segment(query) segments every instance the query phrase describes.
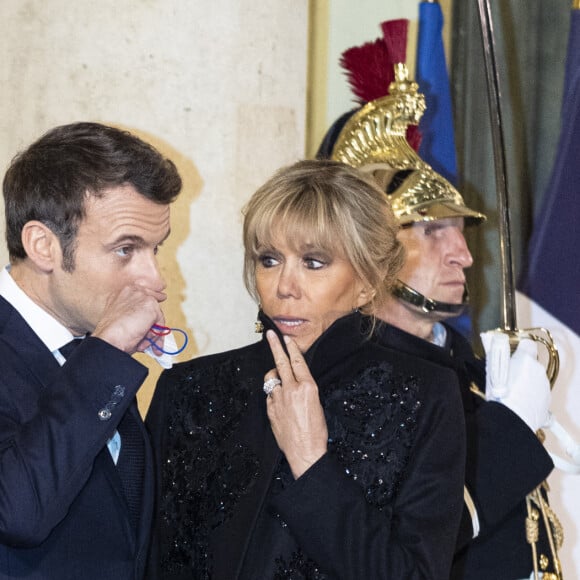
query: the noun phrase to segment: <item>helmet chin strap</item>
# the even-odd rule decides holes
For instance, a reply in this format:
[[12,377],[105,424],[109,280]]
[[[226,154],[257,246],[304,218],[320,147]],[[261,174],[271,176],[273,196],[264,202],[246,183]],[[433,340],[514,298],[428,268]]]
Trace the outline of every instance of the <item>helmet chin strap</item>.
[[392,293],[398,298],[412,305],[420,308],[427,313],[433,312],[457,316],[462,312],[469,301],[469,296],[466,284],[462,302],[458,304],[447,303],[430,299],[426,297],[400,280],[396,280]]

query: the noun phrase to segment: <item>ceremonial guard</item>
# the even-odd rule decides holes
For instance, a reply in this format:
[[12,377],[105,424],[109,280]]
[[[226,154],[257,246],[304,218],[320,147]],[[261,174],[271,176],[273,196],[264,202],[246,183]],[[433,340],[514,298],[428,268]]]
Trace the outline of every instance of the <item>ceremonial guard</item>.
[[[557,552],[563,540],[562,528],[546,501],[546,479],[554,465],[542,442],[540,429],[547,419],[551,388],[543,366],[538,362],[534,340],[523,340],[510,358],[509,344],[503,368],[477,357],[468,341],[445,321],[461,313],[469,299],[463,271],[473,263],[462,229],[483,223],[485,215],[467,208],[460,193],[417,155],[408,140],[418,147],[417,125],[425,108],[424,98],[410,78],[393,39],[386,34],[384,38],[344,52],[342,62],[362,106],[341,116],[329,130],[317,155],[342,161],[373,175],[387,194],[401,226],[399,237],[407,251],[407,259],[391,296],[378,315],[385,323],[379,330],[380,341],[384,345],[454,370],[459,378],[467,429],[467,446],[464,513],[450,578],[471,580],[497,578],[512,580],[527,578],[561,579]],[[494,332],[483,337],[494,360],[508,338],[507,334]],[[503,386],[492,382],[499,370],[505,374]],[[385,66],[368,67],[369,62],[378,63],[382,60]],[[380,85],[384,88],[382,96],[375,96]],[[384,72],[384,79],[376,78],[379,70]]]

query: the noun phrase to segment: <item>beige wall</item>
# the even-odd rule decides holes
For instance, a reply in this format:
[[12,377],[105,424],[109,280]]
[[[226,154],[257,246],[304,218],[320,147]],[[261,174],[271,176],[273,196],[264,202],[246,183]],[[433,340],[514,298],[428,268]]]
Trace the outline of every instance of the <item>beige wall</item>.
[[[278,3],[255,0],[126,0],[122,2],[79,0],[2,0],[0,7],[0,111],[0,166],[3,172],[13,154],[55,125],[81,120],[92,120],[122,126],[149,140],[176,161],[185,179],[184,193],[173,209],[173,235],[161,250],[161,262],[169,282],[170,299],[165,309],[169,323],[188,329],[192,340],[185,356],[221,351],[256,339],[252,331],[256,310],[241,283],[242,258],[240,209],[247,198],[277,167],[303,156],[304,145],[308,0]],[[157,370],[152,364],[152,378],[141,396],[142,409],[146,407]],[[3,264],[8,259],[2,242],[0,258]]]

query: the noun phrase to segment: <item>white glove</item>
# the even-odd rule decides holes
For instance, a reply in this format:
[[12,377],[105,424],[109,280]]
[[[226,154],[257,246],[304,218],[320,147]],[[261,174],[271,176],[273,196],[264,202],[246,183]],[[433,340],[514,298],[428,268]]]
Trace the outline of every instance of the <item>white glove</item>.
[[551,391],[545,368],[537,359],[537,345],[532,339],[524,339],[519,343],[515,352],[510,356],[509,338],[506,334],[496,331],[490,331],[480,334],[486,354],[486,399],[502,403],[515,413],[535,432],[547,424],[549,420],[549,408],[551,401]]

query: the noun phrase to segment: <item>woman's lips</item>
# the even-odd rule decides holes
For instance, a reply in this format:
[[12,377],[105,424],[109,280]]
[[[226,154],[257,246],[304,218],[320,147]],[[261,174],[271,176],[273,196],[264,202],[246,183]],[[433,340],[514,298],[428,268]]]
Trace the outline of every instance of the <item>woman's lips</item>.
[[305,319],[289,317],[274,317],[273,320],[278,327],[282,332],[294,330],[303,325],[306,321]]

